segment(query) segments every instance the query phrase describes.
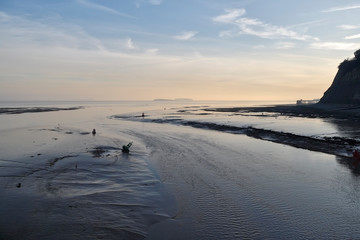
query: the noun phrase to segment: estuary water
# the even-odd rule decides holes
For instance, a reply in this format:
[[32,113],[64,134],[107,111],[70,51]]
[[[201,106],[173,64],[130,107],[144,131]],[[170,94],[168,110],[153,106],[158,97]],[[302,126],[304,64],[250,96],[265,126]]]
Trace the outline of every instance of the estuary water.
[[[357,146],[339,145],[329,154],[306,145],[334,138],[340,141],[359,140],[358,122],[351,120],[346,120],[293,117],[271,113],[257,113],[221,112],[216,109],[228,107],[261,106],[275,104],[263,102],[212,102],[143,101],[139,102],[72,102],[0,103],[0,109],[6,109],[18,114],[0,114],[0,239],[290,239],[360,239],[360,184],[359,163],[351,158],[351,150]],[[133,143],[129,154],[123,153],[120,148],[129,142]],[[298,139],[306,142],[298,145]],[[96,128],[96,135],[90,134]]]

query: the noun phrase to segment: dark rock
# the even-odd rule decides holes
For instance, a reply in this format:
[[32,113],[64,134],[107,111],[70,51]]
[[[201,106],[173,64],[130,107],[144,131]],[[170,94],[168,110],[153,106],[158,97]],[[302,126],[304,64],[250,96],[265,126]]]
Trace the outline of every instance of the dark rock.
[[355,57],[351,59],[347,59],[342,62],[339,67],[338,71],[335,77],[332,84],[329,88],[324,94],[324,96],[320,99],[320,103],[327,104],[343,104],[360,105],[360,49],[354,53]]

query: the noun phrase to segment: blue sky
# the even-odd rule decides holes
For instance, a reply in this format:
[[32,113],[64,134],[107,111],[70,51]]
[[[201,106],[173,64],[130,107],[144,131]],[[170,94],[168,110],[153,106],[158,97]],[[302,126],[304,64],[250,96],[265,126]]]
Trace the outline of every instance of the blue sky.
[[288,100],[320,98],[332,82],[339,63],[344,59],[353,56],[353,52],[360,48],[360,5],[359,1],[311,0],[296,1],[286,0],[177,0],[67,0],[63,1],[27,0],[0,0],[0,100],[144,100],[156,98],[191,98],[201,100]]

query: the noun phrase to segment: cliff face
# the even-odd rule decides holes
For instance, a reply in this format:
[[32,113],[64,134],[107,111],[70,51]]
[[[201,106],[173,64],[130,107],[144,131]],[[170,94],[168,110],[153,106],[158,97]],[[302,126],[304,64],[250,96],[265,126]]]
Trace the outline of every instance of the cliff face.
[[360,49],[354,53],[355,58],[348,60],[343,61],[339,66],[339,69],[336,75],[332,84],[329,88],[324,94],[319,103],[330,104],[353,104],[360,105]]

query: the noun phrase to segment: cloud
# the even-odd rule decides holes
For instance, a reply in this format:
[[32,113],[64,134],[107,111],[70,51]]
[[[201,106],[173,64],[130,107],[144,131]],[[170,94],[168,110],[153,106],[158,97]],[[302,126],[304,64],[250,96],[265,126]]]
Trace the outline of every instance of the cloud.
[[287,28],[270,24],[269,23],[265,23],[258,19],[254,18],[240,17],[245,14],[245,9],[234,9],[232,10],[226,10],[228,14],[221,15],[213,18],[214,23],[215,22],[234,25],[238,28],[236,30],[232,29],[232,30],[221,31],[219,35],[221,37],[227,37],[239,35],[243,34],[256,36],[261,38],[270,39],[289,39],[306,41],[309,40],[318,40],[318,38],[313,37],[309,35],[301,34]]
[[164,0],[136,0],[135,3],[134,3],[137,8],[139,8],[143,6],[144,5],[149,5],[147,4],[156,5],[161,5],[163,1]]
[[174,36],[175,39],[180,40],[189,40],[193,38],[198,32],[196,31],[187,31],[183,32],[178,35]]
[[91,2],[87,0],[77,0],[77,2],[84,6],[101,11],[113,14],[118,15],[123,17],[134,18],[133,16],[123,13],[108,7],[95,3]]
[[359,9],[360,7],[359,3],[358,5],[341,6],[330,8],[322,11],[322,12],[327,13],[333,12],[344,11],[356,9]]
[[228,13],[227,14],[216,16],[218,17],[213,18],[214,23],[215,22],[226,23],[231,23],[236,19],[241,16],[245,14],[246,10],[244,9],[234,9],[230,10],[224,10]]
[[354,35],[345,37],[346,40],[356,39],[360,38],[360,34],[356,34],[358,35]]
[[222,31],[219,33],[219,37],[223,38],[232,37],[234,35],[234,31],[230,30],[224,30],[226,31]]
[[47,22],[36,21],[23,17],[11,15],[0,11],[0,41],[2,46],[11,47],[23,47],[21,48],[30,47],[28,48],[37,47],[61,47],[81,49],[89,49],[104,50],[105,48],[102,42],[98,39],[90,35],[80,27],[76,25],[65,23],[58,19],[55,21],[52,19],[47,19]]
[[132,50],[139,48],[136,46],[131,38],[128,38],[126,42],[126,48]]
[[276,44],[275,43],[275,47],[278,49],[291,49],[296,47],[296,44],[292,42],[280,42]]
[[257,50],[261,49],[265,49],[265,45],[257,45],[253,47],[253,49],[257,49]]
[[280,39],[287,38],[297,40],[318,40],[318,39],[308,35],[300,34],[292,30],[283,27],[265,23],[257,19],[241,18],[235,21],[240,30],[239,34],[245,34],[257,36],[261,38],[274,39]]
[[358,25],[347,25],[343,24],[345,25],[339,25],[338,28],[345,30],[351,30],[360,28],[360,26]]
[[156,54],[160,51],[159,50],[158,48],[153,48],[151,49],[147,49],[146,52],[148,54]]
[[350,50],[352,51],[359,48],[360,46],[360,44],[356,43],[338,42],[316,42],[318,43],[313,43],[309,46],[312,48],[317,49],[323,49],[328,50],[326,49],[335,50]]
[[149,3],[153,5],[160,5],[162,2],[162,0],[149,0]]

